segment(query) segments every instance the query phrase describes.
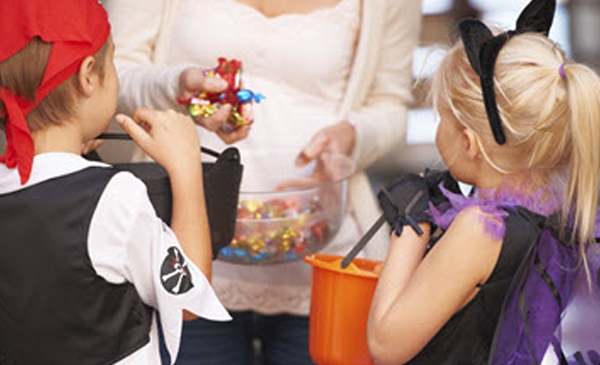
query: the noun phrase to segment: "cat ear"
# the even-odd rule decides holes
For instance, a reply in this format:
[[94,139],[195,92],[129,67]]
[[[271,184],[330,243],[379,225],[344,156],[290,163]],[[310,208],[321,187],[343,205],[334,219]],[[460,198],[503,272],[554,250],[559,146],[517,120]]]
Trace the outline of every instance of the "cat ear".
[[467,19],[460,22],[458,26],[468,59],[472,68],[475,70],[478,75],[482,76],[481,52],[487,42],[494,38],[494,37],[490,29],[480,21],[475,19]]
[[539,32],[547,36],[553,21],[556,5],[556,0],[532,0],[521,13],[517,21],[516,30],[507,32],[494,36],[489,28],[479,20],[473,19],[467,19],[459,22],[459,30],[470,65],[480,77],[483,97],[486,110],[495,141],[501,145],[506,142],[506,138],[499,113],[494,90],[494,66],[500,50],[511,36],[527,32]]
[[519,17],[516,24],[516,33],[533,32],[542,33],[547,36],[553,22],[556,5],[556,0],[532,0],[522,12]]
[[501,47],[505,44],[509,37],[508,33],[503,33],[498,36],[494,37],[490,29],[481,22],[473,19],[468,19],[459,23],[459,28],[467,56],[471,66],[480,77],[483,98],[491,129],[493,133],[495,141],[501,145],[506,142],[506,138],[496,102],[494,87],[494,66]]

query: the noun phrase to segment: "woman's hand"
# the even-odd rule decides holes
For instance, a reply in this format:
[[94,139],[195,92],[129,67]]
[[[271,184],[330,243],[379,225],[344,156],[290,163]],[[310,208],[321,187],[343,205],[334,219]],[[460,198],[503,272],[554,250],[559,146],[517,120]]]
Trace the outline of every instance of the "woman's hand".
[[121,114],[117,115],[115,119],[121,126],[145,152],[168,171],[170,175],[174,173],[184,174],[188,171],[193,171],[201,166],[200,145],[193,121],[187,116],[172,110],[162,111],[138,107],[131,118]]
[[296,160],[296,166],[304,166],[320,156],[325,152],[331,152],[348,156],[352,154],[355,145],[356,137],[356,130],[354,126],[346,121],[324,128],[315,134],[307,146],[301,151]]
[[347,199],[340,192],[341,186],[337,184],[323,184],[336,182],[348,177],[355,171],[355,164],[349,157],[353,148],[355,136],[354,127],[345,121],[319,131],[311,141],[298,155],[295,162],[297,167],[302,167],[314,161],[315,165],[310,176],[303,178],[292,179],[281,182],[277,187],[278,190],[283,190],[297,188],[313,187],[321,185],[320,194],[321,203],[325,206],[336,206],[340,204],[340,199]]
[[327,127],[316,133],[311,140],[308,145],[304,147],[298,155],[295,162],[297,167],[301,167],[305,166],[313,161],[316,161],[316,166],[311,176],[304,178],[285,181],[278,186],[279,190],[302,187],[315,186],[325,182],[333,182],[347,177],[354,172],[355,167],[353,161],[349,158],[354,147],[356,133],[354,126],[347,122],[340,122],[340,123]]
[[[179,98],[186,100],[203,92],[218,93],[226,90],[228,85],[226,81],[217,76],[206,76],[203,69],[196,67],[192,67],[184,69],[179,77],[180,93]],[[197,124],[208,130],[216,133],[225,143],[230,144],[246,138],[251,126],[245,126],[233,131],[229,131],[223,128],[232,111],[232,106],[229,104],[222,104],[215,113],[208,117],[199,116],[193,119]]]

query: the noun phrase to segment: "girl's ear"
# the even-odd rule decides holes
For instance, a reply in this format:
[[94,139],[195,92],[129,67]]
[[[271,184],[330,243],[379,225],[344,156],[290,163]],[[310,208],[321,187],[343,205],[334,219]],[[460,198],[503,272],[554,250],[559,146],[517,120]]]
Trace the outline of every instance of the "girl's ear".
[[472,160],[476,159],[480,153],[480,147],[477,136],[474,131],[468,128],[464,128],[461,136],[463,149],[466,157]]
[[95,61],[94,56],[87,56],[82,62],[77,73],[77,82],[78,90],[82,93],[84,97],[90,97],[92,94],[96,85],[97,79],[97,75],[93,72],[93,68]]

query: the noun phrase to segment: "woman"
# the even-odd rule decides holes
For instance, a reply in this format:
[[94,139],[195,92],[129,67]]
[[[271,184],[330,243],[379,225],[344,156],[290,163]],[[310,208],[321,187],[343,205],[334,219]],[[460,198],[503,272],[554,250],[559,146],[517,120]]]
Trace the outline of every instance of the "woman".
[[[161,0],[104,0],[111,20],[117,50],[116,59],[121,82],[120,111],[127,112],[138,106],[181,108],[176,101],[178,96],[186,97],[204,88],[202,70],[214,67],[218,57],[243,60],[245,87],[264,94],[267,100],[254,108],[255,124],[229,134],[219,128],[229,111],[226,107],[210,119],[197,119],[199,133],[206,146],[219,149],[232,142],[240,148],[246,169],[252,168],[252,154],[259,150],[276,151],[291,147],[298,153],[297,163],[302,165],[318,157],[323,151],[333,149],[351,157],[358,171],[349,181],[350,210],[338,235],[324,251],[343,255],[380,214],[364,169],[395,146],[405,143],[407,104],[411,100],[412,56],[419,35],[421,8],[419,0],[319,0],[311,1]],[[242,332],[249,331],[248,322],[257,320],[266,326],[269,338],[263,338],[263,349],[269,363],[302,364],[311,363],[308,353],[308,318],[310,302],[310,268],[301,261],[271,266],[242,266],[215,261],[213,284],[220,299],[235,317],[227,330],[219,324],[196,322],[187,326],[181,358],[197,357],[199,361],[210,358],[210,363],[245,363],[246,355],[251,357],[252,343]],[[366,257],[377,259],[385,258],[388,238],[382,230],[377,240],[366,247],[363,253]],[[192,343],[191,338],[207,337]]]

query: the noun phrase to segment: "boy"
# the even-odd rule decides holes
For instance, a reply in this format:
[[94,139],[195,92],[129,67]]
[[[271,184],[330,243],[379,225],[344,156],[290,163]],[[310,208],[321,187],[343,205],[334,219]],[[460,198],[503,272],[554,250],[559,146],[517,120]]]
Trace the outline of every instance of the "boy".
[[216,320],[228,320],[229,316],[210,288],[211,254],[210,239],[204,203],[199,143],[192,120],[178,113],[140,109],[130,118],[119,114],[116,119],[140,146],[168,171],[171,180],[173,197],[173,215],[170,229],[156,216],[143,183],[129,173],[117,172],[108,165],[85,160],[80,155],[82,147],[107,129],[115,109],[119,86],[112,58],[114,50],[106,13],[96,0],[3,0],[0,6],[0,114],[0,124],[6,132],[7,145],[5,156],[0,157],[0,331],[0,364],[19,365],[160,364],[155,311],[160,311],[166,343],[172,359],[176,359],[183,318],[190,319],[200,316]]

